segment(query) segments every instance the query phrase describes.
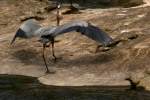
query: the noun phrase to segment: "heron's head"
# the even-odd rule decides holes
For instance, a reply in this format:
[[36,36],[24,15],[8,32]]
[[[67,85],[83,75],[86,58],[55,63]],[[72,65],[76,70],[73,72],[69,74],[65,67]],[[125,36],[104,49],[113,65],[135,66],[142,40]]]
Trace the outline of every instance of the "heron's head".
[[29,38],[33,37],[34,33],[41,27],[36,21],[30,19],[30,20],[25,21],[19,28],[16,33],[11,42],[11,44],[13,44],[17,37],[22,38]]
[[19,28],[16,33],[11,42],[12,45],[15,41],[17,37],[22,38],[27,38],[26,32],[25,32],[20,28]]

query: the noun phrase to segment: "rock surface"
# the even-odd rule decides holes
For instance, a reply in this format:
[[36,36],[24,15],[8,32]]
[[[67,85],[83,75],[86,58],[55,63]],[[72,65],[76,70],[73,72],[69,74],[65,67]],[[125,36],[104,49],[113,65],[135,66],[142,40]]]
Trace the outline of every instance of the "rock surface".
[[[116,100],[113,98],[117,97],[121,100],[128,96],[132,93],[126,94],[126,92],[120,92],[120,91],[124,91],[123,86],[129,86],[130,82],[124,79],[129,78],[135,83],[139,81],[138,86],[145,88],[147,90],[142,90],[142,92],[133,92],[131,98],[139,98],[139,100],[145,96],[145,100],[149,100],[149,93],[150,87],[149,82],[150,74],[149,76],[150,71],[149,67],[150,63],[150,38],[150,22],[148,21],[150,17],[150,8],[147,4],[146,6],[142,5],[137,7],[127,8],[115,8],[103,9],[99,8],[93,9],[89,8],[82,10],[80,14],[75,14],[63,15],[62,24],[72,20],[83,20],[88,21],[98,26],[112,36],[114,40],[118,41],[117,45],[106,51],[101,47],[96,54],[95,51],[99,44],[85,37],[80,34],[74,32],[63,35],[55,39],[59,41],[55,43],[56,56],[61,58],[55,63],[52,62],[52,57],[48,48],[47,51],[47,57],[48,65],[50,70],[54,70],[57,72],[55,74],[51,74],[45,75],[45,68],[43,60],[41,55],[42,45],[35,39],[27,40],[21,39],[17,39],[14,45],[10,46],[10,42],[17,29],[21,23],[20,19],[26,16],[36,15],[37,16],[44,16],[45,19],[39,21],[43,25],[56,25],[55,10],[48,13],[46,12],[36,13],[42,10],[47,6],[45,3],[33,0],[25,0],[21,2],[18,0],[0,0],[0,31],[1,29],[0,38],[0,72],[1,76],[0,81],[1,94],[6,93],[2,89],[4,79],[8,78],[8,85],[8,89],[6,84],[4,89],[8,95],[13,98],[16,93],[12,88],[8,92],[9,84],[15,84],[10,82],[9,80],[17,80],[9,77],[13,77],[13,75],[20,75],[36,77],[36,82],[40,85],[34,86],[39,88],[42,84],[52,85],[59,86],[68,86],[72,87],[79,86],[77,87],[92,86],[97,86],[105,88],[107,90],[98,97],[108,96],[103,100]],[[91,98],[97,98],[96,93],[92,94],[91,92]],[[111,87],[116,87],[113,91],[107,91]],[[81,100],[85,99],[87,95],[82,95]],[[21,87],[24,88],[24,84],[27,83],[23,81]],[[9,74],[8,77],[3,76],[3,74]],[[66,8],[65,7],[61,9],[63,12]],[[45,89],[45,85],[43,91],[50,91]],[[104,91],[106,90],[101,89],[97,91]],[[117,86],[120,90],[115,90]],[[39,95],[37,91],[34,95]],[[115,96],[110,96],[113,92]],[[59,92],[61,97],[64,95]],[[22,79],[22,76],[19,76],[19,79]],[[118,97],[119,93],[123,94]],[[92,91],[91,89],[86,91]],[[115,91],[119,91],[117,94]],[[4,100],[10,100],[9,98]],[[70,94],[73,95],[77,94]]]

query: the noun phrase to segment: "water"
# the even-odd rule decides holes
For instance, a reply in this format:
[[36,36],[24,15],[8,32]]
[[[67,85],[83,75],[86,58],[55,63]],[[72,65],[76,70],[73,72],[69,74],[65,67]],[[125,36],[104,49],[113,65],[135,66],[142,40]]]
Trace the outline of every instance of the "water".
[[40,84],[36,77],[30,77],[18,75],[8,75],[4,74],[6,75],[0,75],[0,100],[150,100],[150,92],[143,89],[132,90],[131,91],[129,86],[78,86],[74,87],[68,86],[60,86],[62,87],[55,86],[51,86]]

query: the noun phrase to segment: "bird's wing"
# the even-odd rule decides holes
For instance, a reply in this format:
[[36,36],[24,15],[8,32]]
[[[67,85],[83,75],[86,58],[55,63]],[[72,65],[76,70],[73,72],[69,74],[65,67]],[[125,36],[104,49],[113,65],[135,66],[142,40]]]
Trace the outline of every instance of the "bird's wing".
[[11,44],[15,41],[16,37],[26,38],[37,37],[45,36],[50,35],[48,36],[56,37],[58,35],[69,32],[74,31],[75,31],[79,32],[88,37],[94,40],[103,44],[103,45],[107,45],[111,43],[113,41],[112,38],[100,29],[99,28],[84,21],[75,21],[67,23],[66,24],[55,27],[51,27],[45,28],[46,27],[41,27],[40,24],[35,21],[31,20],[28,20],[24,22],[20,27],[16,33],[11,43]]
[[112,43],[113,41],[113,40],[107,33],[103,31],[99,28],[90,24],[89,23],[88,27],[85,28],[85,32],[83,32],[83,35],[85,35],[90,38],[98,42],[100,42],[105,46],[106,46]]
[[75,22],[66,23],[68,24],[61,25],[55,28],[56,29],[52,32],[54,33],[50,33],[49,31],[49,35],[50,34],[55,37],[55,36],[65,33],[73,31],[79,32],[88,37],[96,41],[101,43],[106,46],[110,44],[113,40],[109,35],[97,27],[88,23],[84,21],[73,21]]

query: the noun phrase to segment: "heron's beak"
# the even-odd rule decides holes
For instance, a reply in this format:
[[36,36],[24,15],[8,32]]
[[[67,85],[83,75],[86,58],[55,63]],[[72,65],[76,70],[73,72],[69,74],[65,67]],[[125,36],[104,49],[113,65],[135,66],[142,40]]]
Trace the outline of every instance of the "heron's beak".
[[16,33],[11,42],[10,45],[12,45],[15,41],[17,37],[17,33]]
[[23,31],[19,28],[17,31],[10,44],[11,46],[15,41],[18,36],[19,37],[24,36],[24,31]]

